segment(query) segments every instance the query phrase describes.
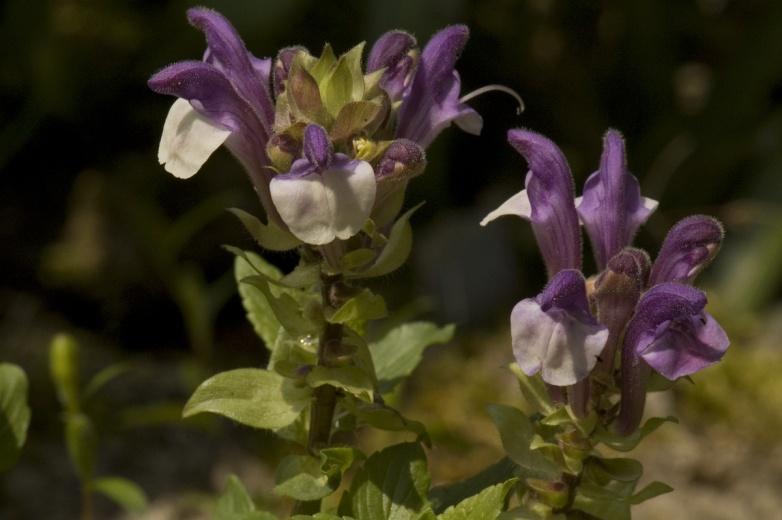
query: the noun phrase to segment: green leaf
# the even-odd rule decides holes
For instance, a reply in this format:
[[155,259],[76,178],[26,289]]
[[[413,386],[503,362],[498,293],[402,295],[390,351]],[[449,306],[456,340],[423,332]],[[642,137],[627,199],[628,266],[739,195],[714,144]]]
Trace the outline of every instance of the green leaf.
[[630,504],[636,505],[656,497],[673,491],[672,487],[662,482],[657,481],[653,481],[630,498]]
[[66,415],[65,424],[65,438],[70,458],[78,475],[83,482],[89,482],[92,478],[94,472],[96,444],[96,436],[93,425],[88,417],[80,413],[70,413]]
[[27,399],[28,389],[28,381],[26,375],[22,369],[15,365],[3,363],[0,366],[0,472],[10,468],[16,461],[26,440],[31,414]]
[[355,448],[347,446],[335,446],[320,450],[319,454],[321,459],[321,469],[325,474],[341,476],[352,466],[355,461],[365,459],[364,454],[359,450]]
[[388,241],[378,257],[372,265],[368,269],[353,273],[348,273],[347,276],[353,278],[368,278],[382,276],[390,273],[402,266],[407,259],[412,248],[412,229],[408,221],[417,210],[424,204],[420,203],[403,214],[393,225],[389,234]]
[[310,387],[315,388],[324,385],[329,385],[341,389],[346,392],[355,396],[364,401],[373,402],[373,383],[370,377],[366,373],[356,366],[331,367],[321,366],[315,366],[312,370],[306,377],[306,382]]
[[305,297],[302,291],[284,287],[276,292],[272,287],[281,288],[278,284],[271,285],[274,281],[263,275],[256,275],[241,279],[241,283],[249,285],[262,293],[278,322],[287,330],[295,334],[305,334],[317,332],[320,324],[312,320],[310,315],[305,316],[306,308],[302,309]]
[[533,408],[545,416],[547,416],[554,412],[556,408],[549,397],[544,383],[539,377],[526,375],[515,362],[510,365],[511,372],[517,377],[520,389],[524,397]]
[[416,434],[420,440],[428,445],[430,441],[424,425],[418,421],[407,419],[400,412],[381,403],[369,403],[348,399],[343,399],[340,403],[353,414],[358,423],[357,427],[368,425],[382,430],[393,431],[408,431]]
[[364,323],[368,321],[382,318],[387,315],[387,310],[385,302],[382,296],[373,293],[367,289],[363,289],[358,294],[347,301],[330,316],[327,320],[332,323],[345,324],[359,332],[362,330]]
[[557,408],[552,412],[541,419],[540,423],[547,426],[554,426],[571,425],[576,428],[587,438],[595,428],[597,424],[598,420],[597,414],[592,410],[585,418],[578,418],[573,412],[570,406],[562,406]]
[[678,418],[671,416],[667,417],[656,417],[648,419],[643,426],[628,436],[624,437],[599,426],[592,436],[595,441],[600,442],[617,451],[625,452],[633,450],[645,437],[653,432],[667,422],[678,423]]
[[594,484],[587,482],[582,484],[577,488],[572,508],[585,512],[603,520],[631,520],[630,503],[625,500],[621,497]]
[[185,406],[182,416],[187,417],[204,412],[215,413],[251,427],[266,429],[282,428],[294,422],[304,408],[309,405],[311,397],[311,388],[297,386],[295,381],[283,377],[276,373],[260,369],[245,368],[218,373],[202,383],[193,394]]
[[51,377],[57,391],[58,397],[62,405],[70,412],[77,413],[80,407],[78,345],[75,339],[70,334],[56,334],[51,341],[49,355],[49,365]]
[[229,208],[228,211],[237,217],[261,248],[273,251],[287,251],[293,249],[298,246],[301,242],[289,232],[278,227],[272,222],[265,224],[253,215],[243,210],[236,208]]
[[329,132],[331,138],[336,141],[346,140],[355,135],[360,133],[377,119],[383,109],[383,105],[379,103],[371,101],[353,101],[345,104],[341,108],[332,127]]
[[391,330],[379,341],[371,343],[369,347],[375,367],[375,371],[380,385],[379,389],[381,393],[388,393],[404,378],[412,373],[421,360],[424,350],[431,345],[447,343],[451,340],[455,331],[455,325],[448,325],[441,328],[432,323],[424,322],[415,322],[402,325]]
[[525,476],[551,480],[559,476],[560,470],[557,464],[538,451],[530,449],[535,433],[533,426],[529,419],[518,409],[504,405],[492,404],[486,408],[496,427],[499,432],[504,449],[511,459],[528,472]]
[[267,349],[272,350],[281,326],[263,292],[248,284],[241,283],[241,281],[260,272],[266,274],[269,278],[278,279],[282,276],[281,272],[274,266],[255,253],[246,252],[241,256],[236,256],[234,263],[234,272],[242,302],[248,319],[251,323],[255,331],[262,339]]
[[389,447],[370,456],[354,478],[350,492],[350,501],[352,505],[352,514],[356,520],[415,520],[427,507],[427,493],[430,482],[425,454],[419,443],[405,443]]
[[374,250],[367,248],[362,248],[360,249],[352,250],[344,255],[340,260],[340,264],[343,270],[347,271],[356,269],[364,266],[374,259],[376,254]]
[[470,497],[479,493],[484,489],[503,482],[513,477],[517,466],[509,458],[505,457],[473,476],[461,481],[452,484],[434,487],[430,490],[429,497],[435,512],[440,513],[446,509]]
[[246,489],[237,476],[232,474],[228,476],[225,488],[218,500],[213,515],[213,520],[231,520],[256,510],[255,505]]
[[92,487],[96,491],[102,494],[116,503],[128,512],[133,513],[141,513],[147,506],[147,498],[143,490],[135,483],[127,479],[119,477],[102,477],[93,481]]
[[332,493],[339,484],[339,479],[332,483],[329,476],[321,470],[321,460],[308,455],[289,455],[282,460],[277,470],[274,492],[279,495],[286,496],[302,501],[311,501],[318,500]]
[[471,520],[475,519],[496,520],[504,507],[506,495],[519,480],[514,478],[503,483],[494,485],[485,489],[476,495],[468,498],[462,501],[457,505],[449,508],[442,514],[438,516],[438,520]]
[[301,377],[298,371],[303,366],[317,364],[317,359],[318,337],[314,335],[302,336],[293,336],[282,328],[273,347],[269,362],[268,369],[276,372],[286,377],[291,378]]
[[85,387],[83,393],[83,398],[85,401],[95,396],[100,389],[107,384],[118,377],[130,371],[134,368],[134,364],[129,362],[121,362],[109,366],[101,370],[93,376]]

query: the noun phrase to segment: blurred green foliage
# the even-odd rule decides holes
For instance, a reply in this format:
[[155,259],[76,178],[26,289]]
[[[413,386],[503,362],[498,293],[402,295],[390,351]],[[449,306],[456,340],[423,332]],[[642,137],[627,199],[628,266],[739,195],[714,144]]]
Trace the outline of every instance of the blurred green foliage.
[[[604,1],[527,0],[434,0],[318,2],[311,0],[206,1],[234,21],[253,53],[266,57],[285,45],[301,43],[316,51],[328,40],[338,53],[393,28],[408,28],[422,41],[443,24],[465,22],[473,34],[459,65],[465,91],[493,82],[519,90],[528,109],[518,118],[513,100],[493,95],[471,101],[486,119],[482,138],[447,131],[429,151],[429,170],[409,188],[409,204],[428,201],[412,218],[416,241],[413,261],[402,272],[377,282],[394,309],[424,291],[430,304],[412,307],[441,313],[440,321],[457,321],[462,351],[445,360],[434,347],[424,370],[449,372],[404,390],[397,398],[404,401],[413,391],[427,391],[418,409],[445,415],[444,391],[456,399],[454,416],[431,425],[433,440],[460,454],[484,435],[457,427],[475,420],[461,404],[497,400],[491,379],[474,357],[485,350],[480,327],[503,328],[511,303],[538,290],[545,276],[530,231],[516,222],[501,222],[494,230],[478,231],[481,215],[523,185],[524,163],[503,141],[507,127],[525,126],[547,133],[564,148],[579,186],[597,166],[602,134],[609,125],[622,130],[627,138],[629,163],[647,195],[661,200],[660,209],[638,236],[639,245],[655,249],[676,219],[693,212],[713,213],[727,225],[726,246],[705,278],[715,314],[725,323],[735,343],[724,363],[678,391],[680,405],[704,423],[741,424],[744,438],[772,441],[782,425],[778,403],[782,332],[778,326],[782,283],[782,3],[772,0]],[[253,240],[223,208],[236,207],[258,214],[260,208],[240,167],[221,150],[192,181],[184,184],[165,174],[156,161],[157,142],[170,101],[148,91],[144,81],[158,68],[178,59],[197,59],[205,49],[201,35],[185,23],[186,2],[142,0],[5,0],[0,7],[0,244],[0,360],[20,364],[28,374],[33,415],[28,442],[15,471],[27,478],[4,479],[0,487],[0,516],[12,518],[72,518],[79,506],[72,497],[77,486],[60,443],[61,428],[54,390],[48,380],[48,339],[55,330],[71,329],[84,335],[84,374],[125,359],[143,359],[150,368],[130,382],[103,389],[134,408],[122,416],[134,424],[158,424],[144,434],[120,434],[107,445],[102,470],[124,469],[155,496],[221,488],[221,468],[248,452],[274,459],[274,442],[255,443],[240,430],[213,425],[181,431],[160,426],[201,381],[206,361],[223,368],[265,365],[267,355],[244,318],[231,273],[232,259],[219,244],[253,247]],[[450,471],[434,468],[435,475],[457,477],[485,451],[456,462]],[[507,345],[497,340],[491,366],[501,366],[510,358]],[[270,489],[269,477],[257,470],[253,491]],[[43,488],[54,490],[48,503],[27,499]],[[278,254],[270,258],[289,268],[293,255]],[[168,464],[155,463],[156,450],[166,450]],[[96,503],[97,511],[113,511],[108,503]]]

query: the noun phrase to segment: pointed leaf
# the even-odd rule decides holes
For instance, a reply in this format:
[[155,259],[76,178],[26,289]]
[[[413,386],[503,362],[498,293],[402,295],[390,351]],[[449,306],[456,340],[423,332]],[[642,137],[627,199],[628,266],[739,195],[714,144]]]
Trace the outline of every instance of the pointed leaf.
[[318,500],[332,493],[339,484],[338,478],[335,483],[330,482],[329,475],[322,472],[320,459],[307,455],[289,455],[283,459],[278,467],[274,492],[279,495],[286,496],[302,501],[311,501]]
[[389,447],[370,456],[354,479],[350,491],[350,498],[352,506],[352,513],[356,520],[416,520],[427,507],[427,493],[430,482],[425,454],[418,443],[405,443]]
[[28,380],[23,370],[16,365],[3,363],[0,367],[0,472],[8,469],[15,463],[26,440],[31,413],[27,400],[28,388]]
[[146,509],[147,505],[147,499],[143,490],[135,483],[127,479],[119,477],[104,477],[94,480],[92,485],[94,490],[102,494],[119,505],[129,513],[139,513]]
[[630,498],[630,504],[636,505],[661,495],[669,493],[674,490],[671,486],[659,481],[653,481]]
[[415,211],[421,207],[423,202],[403,214],[393,225],[389,234],[388,241],[378,257],[372,265],[367,270],[346,274],[351,278],[368,278],[382,276],[392,272],[401,267],[407,259],[412,248],[412,229],[410,225],[409,220]]
[[290,250],[298,246],[301,242],[290,233],[279,228],[271,222],[269,224],[265,224],[252,214],[237,208],[229,208],[228,211],[235,215],[241,222],[249,233],[262,248],[274,251],[285,251]]
[[387,310],[384,299],[379,295],[372,293],[369,289],[364,289],[355,296],[351,298],[332,314],[327,320],[332,323],[346,324],[358,332],[363,331],[363,324],[368,321],[382,318],[387,315]]
[[485,489],[478,494],[464,500],[457,505],[449,508],[442,514],[438,516],[438,520],[471,520],[475,519],[496,520],[504,508],[505,500],[508,493],[519,480],[514,478],[503,483],[492,486]]
[[262,340],[267,349],[272,350],[281,326],[263,292],[247,284],[241,283],[242,280],[255,275],[259,270],[271,278],[281,278],[281,272],[274,266],[268,263],[260,256],[246,251],[245,257],[237,256],[234,263],[234,272],[242,302],[248,319],[251,323],[255,331]]
[[557,478],[561,472],[555,462],[544,456],[540,451],[530,449],[535,434],[533,426],[529,419],[518,409],[504,405],[492,404],[487,407],[488,412],[499,432],[504,449],[510,458],[529,473],[526,476],[551,480]]
[[448,485],[433,487],[428,495],[432,504],[434,511],[439,513],[480,492],[486,488],[503,482],[513,477],[517,467],[515,463],[505,456],[494,464],[486,468],[477,474],[464,480]]
[[205,412],[218,414],[248,426],[264,429],[272,429],[281,428],[294,422],[305,407],[309,406],[312,390],[308,387],[298,387],[294,381],[283,377],[276,373],[258,369],[245,368],[219,373],[205,381],[198,387],[185,406],[182,416],[186,417]]
[[537,411],[546,416],[554,412],[556,408],[551,401],[546,390],[545,385],[539,376],[528,376],[521,370],[517,363],[510,364],[510,369],[518,380],[520,389],[524,397],[531,406]]
[[678,418],[671,416],[667,417],[653,417],[646,421],[643,426],[630,435],[625,437],[614,433],[604,428],[598,428],[593,435],[594,440],[598,441],[615,450],[624,452],[633,450],[639,444],[641,440],[667,422],[678,423]]
[[370,377],[366,373],[356,366],[328,367],[319,365],[314,367],[310,373],[306,375],[306,382],[310,387],[315,388],[324,385],[329,385],[340,389],[359,398],[364,401],[369,402],[373,402],[373,383]]
[[380,340],[369,345],[370,350],[379,382],[379,389],[381,393],[389,393],[404,378],[412,373],[421,360],[424,350],[431,345],[447,343],[451,340],[455,331],[455,325],[448,325],[441,328],[432,323],[424,322],[415,322],[402,325],[391,330]]

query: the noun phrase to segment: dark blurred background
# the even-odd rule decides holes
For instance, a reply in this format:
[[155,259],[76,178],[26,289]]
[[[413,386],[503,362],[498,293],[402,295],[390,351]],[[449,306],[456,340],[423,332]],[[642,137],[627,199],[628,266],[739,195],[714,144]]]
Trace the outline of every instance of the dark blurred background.
[[[722,365],[696,377],[696,384],[660,399],[659,407],[682,414],[684,425],[658,442],[688,448],[673,461],[647,460],[654,477],[673,481],[681,491],[643,509],[645,517],[772,518],[782,505],[773,490],[782,488],[779,437],[782,431],[781,351],[782,326],[782,3],[772,0],[622,1],[492,0],[368,1],[250,0],[207,2],[231,19],[254,54],[268,57],[286,45],[303,44],[316,53],[327,40],[340,52],[395,27],[412,31],[423,44],[436,29],[454,22],[469,24],[473,36],[459,63],[464,93],[493,82],[516,89],[526,101],[526,112],[517,116],[513,99],[494,92],[470,102],[485,118],[484,134],[477,138],[450,128],[429,149],[429,169],[408,190],[408,205],[428,201],[415,216],[416,251],[405,269],[377,283],[401,317],[427,317],[460,325],[456,343],[430,352],[422,369],[430,376],[411,383],[401,398],[413,416],[432,424],[442,462],[433,464],[436,478],[455,479],[478,469],[498,448],[481,408],[488,401],[518,399],[511,382],[500,389],[493,383],[510,357],[506,315],[514,302],[539,291],[545,274],[528,226],[510,218],[480,229],[481,217],[523,186],[525,164],[505,142],[506,129],[520,125],[543,132],[560,144],[570,162],[578,190],[598,164],[603,131],[614,126],[626,136],[629,163],[645,194],[660,201],[660,208],[636,239],[653,254],[675,220],[692,213],[714,214],[726,224],[727,238],[721,255],[703,278],[714,312],[731,334],[734,346]],[[162,124],[172,100],[151,93],[144,83],[153,72],[174,60],[200,58],[204,48],[203,36],[185,22],[186,2],[114,0],[4,0],[0,9],[0,245],[0,360],[20,363],[30,375],[33,416],[30,439],[19,465],[0,479],[0,515],[4,518],[74,518],[78,509],[78,486],[65,457],[57,402],[47,374],[48,339],[55,331],[72,331],[82,342],[82,368],[86,376],[109,364],[129,359],[139,368],[106,388],[105,403],[94,412],[103,419],[99,468],[136,479],[153,501],[147,518],[196,518],[229,471],[240,473],[256,496],[274,506],[269,469],[257,460],[273,461],[279,449],[270,436],[225,423],[187,424],[176,421],[182,403],[200,380],[214,370],[265,363],[266,352],[247,323],[235,290],[231,257],[220,244],[252,248],[252,240],[223,208],[237,206],[260,215],[261,209],[239,165],[221,149],[192,181],[182,182],[165,173],[155,160]],[[736,466],[762,471],[761,486],[750,486]],[[120,514],[109,503],[97,504],[107,519]],[[722,445],[725,469],[707,454]],[[292,255],[271,256],[281,267],[291,267]]]

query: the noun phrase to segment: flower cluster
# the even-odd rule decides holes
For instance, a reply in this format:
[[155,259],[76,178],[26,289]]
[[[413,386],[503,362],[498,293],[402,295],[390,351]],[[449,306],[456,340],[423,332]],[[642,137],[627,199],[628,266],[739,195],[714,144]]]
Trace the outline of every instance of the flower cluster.
[[474,135],[481,131],[482,118],[460,98],[460,80],[454,66],[469,37],[468,28],[458,25],[448,27],[435,34],[421,52],[414,37],[401,30],[383,34],[372,47],[362,71],[362,43],[338,58],[327,44],[318,58],[300,46],[281,49],[275,58],[258,59],[249,52],[233,26],[221,14],[203,7],[188,10],[188,21],[206,35],[207,49],[202,60],[177,62],[156,73],[148,82],[152,91],[177,97],[165,121],[158,158],[168,172],[183,179],[194,175],[217,148],[224,144],[243,166],[252,180],[270,223],[310,245],[322,245],[356,236],[370,217],[380,226],[389,223],[400,210],[407,181],[425,169],[425,149],[451,122]]
[[[581,392],[590,392],[585,383],[591,374],[607,379],[612,386],[618,362],[622,402],[618,428],[626,433],[635,429],[639,420],[651,368],[671,381],[691,374],[720,360],[730,343],[720,325],[705,311],[706,295],[691,285],[694,279],[715,256],[723,238],[723,228],[715,218],[698,215],[685,218],[673,226],[653,263],[647,253],[630,245],[636,232],[657,207],[657,202],[641,196],[638,180],[627,169],[623,137],[614,129],[606,132],[599,169],[586,179],[583,196],[576,198],[570,168],[561,150],[545,136],[519,128],[508,132],[508,141],[525,159],[529,166],[524,189],[487,216],[482,225],[502,215],[517,215],[530,222],[549,275],[549,283],[537,297],[521,300],[511,312],[512,350],[521,369],[529,376],[539,372],[545,382],[556,387],[581,387]],[[599,273],[587,280],[582,273],[582,224],[590,240]]]

